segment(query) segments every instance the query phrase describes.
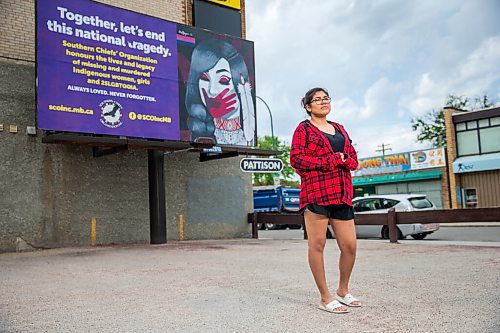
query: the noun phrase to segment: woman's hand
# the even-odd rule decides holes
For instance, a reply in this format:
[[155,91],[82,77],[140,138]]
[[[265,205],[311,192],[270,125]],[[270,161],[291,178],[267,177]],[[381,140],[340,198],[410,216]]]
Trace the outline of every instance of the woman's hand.
[[209,97],[205,89],[202,89],[205,101],[206,106],[208,110],[213,118],[221,118],[225,115],[235,110],[235,105],[237,102],[237,97],[236,93],[231,93],[227,96],[225,95],[229,92],[229,88],[226,88],[216,96],[213,98]]
[[347,157],[344,153],[339,153],[341,157],[343,163],[344,162],[345,162]]

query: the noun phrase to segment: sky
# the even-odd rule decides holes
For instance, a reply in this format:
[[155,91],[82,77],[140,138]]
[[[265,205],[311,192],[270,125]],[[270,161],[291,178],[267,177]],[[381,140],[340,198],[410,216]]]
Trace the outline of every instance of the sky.
[[[308,117],[300,105],[300,100],[307,90],[313,87],[325,87],[332,98],[332,111],[327,119],[343,124],[354,143],[359,157],[377,156],[380,144],[389,145],[393,153],[432,148],[431,143],[416,143],[417,132],[411,130],[411,119],[442,108],[449,94],[477,97],[487,94],[496,105],[500,104],[500,0],[425,0],[413,1],[391,0],[330,0],[326,1],[294,0],[246,0],[247,39],[255,43],[256,94],[266,101],[272,111],[274,135],[289,144],[297,124]],[[257,100],[257,130],[259,136],[271,135],[270,116],[263,102]]]

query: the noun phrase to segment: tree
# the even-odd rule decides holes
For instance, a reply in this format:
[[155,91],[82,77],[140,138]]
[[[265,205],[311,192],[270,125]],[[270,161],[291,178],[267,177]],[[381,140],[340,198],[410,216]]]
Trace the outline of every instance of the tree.
[[423,142],[428,141],[432,142],[434,147],[443,147],[446,143],[445,129],[444,118],[444,114],[442,110],[439,111],[433,110],[421,117],[412,119],[411,122],[413,131],[419,131],[417,138],[417,142]]
[[[290,184],[294,184],[299,183],[292,180],[292,176],[294,175],[295,171],[290,165],[289,159],[290,153],[290,146],[283,143],[278,139],[280,138],[274,137],[276,150],[282,151],[282,153],[276,157],[283,161],[283,170],[280,175],[280,181],[284,183]],[[272,173],[254,173],[253,177],[253,181],[254,185],[267,185],[274,184],[273,175]],[[267,135],[262,138],[258,138],[258,143],[257,147],[260,149],[264,149],[273,150],[272,137]]]
[[[413,131],[418,131],[417,140],[419,142],[423,142],[428,141],[432,142],[434,147],[441,147],[446,145],[445,127],[443,110],[442,109],[438,111],[433,110],[420,117],[413,118],[411,121],[411,126]],[[450,94],[447,96],[445,104],[447,107],[451,107],[462,110],[470,111],[487,108],[494,106],[494,103],[490,100],[486,94],[481,97],[468,98],[469,97]]]

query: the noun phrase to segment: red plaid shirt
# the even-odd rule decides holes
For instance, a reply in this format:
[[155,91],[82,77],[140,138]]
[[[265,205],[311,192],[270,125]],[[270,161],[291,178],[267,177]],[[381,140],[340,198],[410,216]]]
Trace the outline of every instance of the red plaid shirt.
[[297,173],[301,177],[300,210],[304,209],[308,204],[313,203],[320,205],[340,204],[344,203],[352,206],[353,188],[350,170],[354,170],[358,167],[357,155],[349,137],[343,126],[337,123],[330,122],[345,138],[345,142],[343,152],[346,156],[345,162],[343,162],[339,152],[334,153],[327,137],[315,126],[307,120],[300,123],[294,132],[290,154],[290,158],[291,166],[295,168]]

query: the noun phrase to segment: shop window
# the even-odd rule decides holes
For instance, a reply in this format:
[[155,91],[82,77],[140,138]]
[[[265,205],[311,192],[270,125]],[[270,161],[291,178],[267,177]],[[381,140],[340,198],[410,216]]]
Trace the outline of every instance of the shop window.
[[477,131],[467,131],[465,132],[461,132],[457,133],[457,140],[458,154],[459,156],[475,154],[479,154],[479,146],[477,134]]
[[488,153],[500,151],[500,127],[491,127],[489,128],[482,128],[479,132],[481,144],[481,153]]
[[475,208],[479,205],[478,204],[476,189],[474,188],[464,188],[462,197],[463,199],[463,206],[466,208]]

